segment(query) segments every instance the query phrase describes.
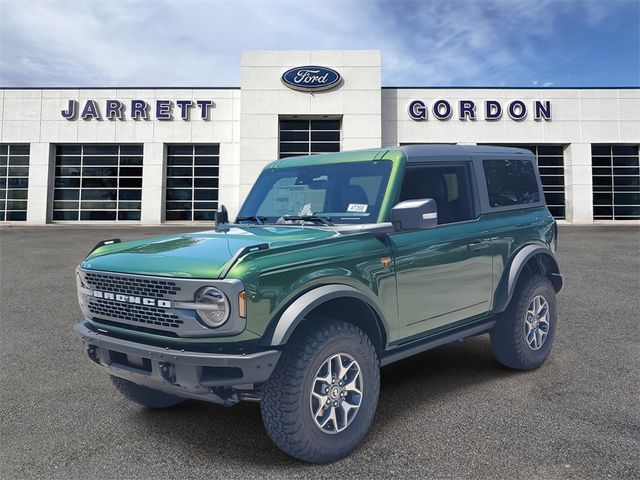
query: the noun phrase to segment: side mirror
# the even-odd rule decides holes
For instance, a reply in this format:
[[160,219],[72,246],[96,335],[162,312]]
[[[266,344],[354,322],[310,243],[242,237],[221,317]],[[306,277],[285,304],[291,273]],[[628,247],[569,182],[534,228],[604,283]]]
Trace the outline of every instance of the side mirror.
[[218,226],[222,224],[228,224],[229,222],[228,213],[226,208],[224,205],[220,205],[215,213],[214,220],[216,226]]
[[431,198],[426,199],[408,200],[395,205],[392,209],[391,214],[391,221],[395,230],[400,231],[427,229],[434,228],[438,223],[438,218],[436,201]]

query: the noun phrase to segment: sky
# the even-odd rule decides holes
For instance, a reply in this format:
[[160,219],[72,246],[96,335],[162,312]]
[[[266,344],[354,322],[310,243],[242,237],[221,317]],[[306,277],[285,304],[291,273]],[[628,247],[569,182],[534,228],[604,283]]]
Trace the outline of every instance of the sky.
[[382,51],[382,86],[486,86],[557,87],[640,86],[640,0],[424,0],[420,1],[386,0],[207,1],[181,0],[0,0],[0,86],[11,87],[237,87],[240,83],[240,55],[242,50],[291,50],[374,49]]

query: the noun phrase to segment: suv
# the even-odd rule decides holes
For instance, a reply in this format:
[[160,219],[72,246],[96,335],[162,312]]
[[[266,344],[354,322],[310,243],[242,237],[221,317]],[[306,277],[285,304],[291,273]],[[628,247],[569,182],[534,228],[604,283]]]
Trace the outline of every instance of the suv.
[[313,463],[331,462],[349,454],[365,437],[377,408],[381,367],[438,346],[488,332],[497,361],[508,367],[523,370],[538,368],[550,354],[557,324],[556,295],[563,283],[555,256],[557,227],[545,204],[532,152],[516,148],[422,145],[287,158],[267,165],[251,190],[234,223],[227,222],[224,206],[216,213],[216,230],[133,241],[106,240],[98,244],[77,269],[78,296],[84,319],[74,327],[86,345],[87,357],[110,373],[114,386],[127,398],[148,408],[168,408],[191,398],[230,406],[241,400],[260,401],[264,425],[275,445],[291,456]]

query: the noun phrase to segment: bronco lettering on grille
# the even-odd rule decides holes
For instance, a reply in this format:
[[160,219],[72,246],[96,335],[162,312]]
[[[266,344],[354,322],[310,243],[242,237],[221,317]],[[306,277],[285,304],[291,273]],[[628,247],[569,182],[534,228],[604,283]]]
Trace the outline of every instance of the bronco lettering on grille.
[[94,290],[93,293],[93,297],[108,300],[118,301],[123,303],[140,304],[148,306],[153,306],[161,308],[171,308],[172,301],[138,296],[119,294]]

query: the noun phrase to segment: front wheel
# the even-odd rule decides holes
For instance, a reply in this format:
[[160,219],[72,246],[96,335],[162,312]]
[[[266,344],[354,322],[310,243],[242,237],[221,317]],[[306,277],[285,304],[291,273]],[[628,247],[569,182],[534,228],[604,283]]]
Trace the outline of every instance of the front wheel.
[[557,317],[555,291],[549,279],[543,276],[533,276],[522,280],[517,286],[508,308],[500,317],[490,334],[492,347],[497,360],[504,365],[513,369],[528,370],[537,368],[545,362],[550,353],[555,336]]
[[332,321],[310,328],[304,327],[293,335],[271,377],[265,385],[262,394],[261,409],[264,425],[272,441],[284,452],[296,458],[313,463],[328,463],[344,457],[354,450],[367,434],[377,406],[379,391],[379,362],[375,349],[367,335],[355,325],[339,321]]

